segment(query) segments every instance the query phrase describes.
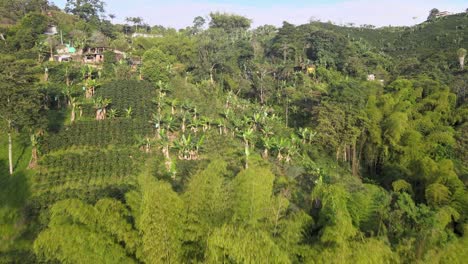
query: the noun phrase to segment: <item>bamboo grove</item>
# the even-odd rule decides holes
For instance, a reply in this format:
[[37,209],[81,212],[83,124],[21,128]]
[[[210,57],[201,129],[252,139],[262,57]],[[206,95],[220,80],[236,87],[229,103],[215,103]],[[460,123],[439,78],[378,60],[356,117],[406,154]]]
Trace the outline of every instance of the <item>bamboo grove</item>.
[[[0,5],[0,97],[0,263],[463,263],[468,256],[468,108],[466,95],[468,72],[465,68],[468,16],[464,13],[429,20],[413,27],[383,27],[340,25],[316,21],[296,26],[285,21],[281,27],[269,25],[252,28],[250,19],[236,14],[212,13],[207,17],[196,17],[192,26],[179,30],[146,24],[141,17],[127,18],[125,24],[112,24],[115,15],[105,13],[103,2],[98,0],[76,1],[68,0],[64,11],[45,0],[12,0]],[[104,49],[102,62],[93,63],[78,60],[54,61],[54,55],[71,46],[79,50]],[[53,24],[62,34],[44,34]]]

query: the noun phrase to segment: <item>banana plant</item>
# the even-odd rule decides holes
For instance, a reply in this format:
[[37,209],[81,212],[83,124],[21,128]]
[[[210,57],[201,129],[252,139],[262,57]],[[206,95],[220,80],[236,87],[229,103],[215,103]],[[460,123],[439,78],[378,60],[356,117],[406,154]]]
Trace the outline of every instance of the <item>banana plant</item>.
[[277,152],[277,160],[279,161],[283,161],[284,157],[283,155],[285,151],[285,150],[289,145],[288,139],[282,137],[280,138],[275,139],[275,144]]
[[302,140],[302,143],[305,144],[307,140],[308,136],[309,130],[308,128],[299,128],[298,133]]
[[130,119],[132,118],[133,110],[131,106],[125,109],[125,118]]
[[173,132],[175,130],[176,126],[176,119],[172,116],[170,115],[166,115],[162,122],[164,125],[165,130],[167,130],[169,132]]
[[262,144],[264,149],[262,155],[262,156],[264,159],[268,159],[270,152],[270,151],[274,149],[275,147],[276,142],[274,138],[268,136],[264,136],[263,138],[262,136]]
[[217,125],[219,132],[220,135],[227,134],[227,127],[224,119],[220,118],[219,118],[215,120],[215,124]]
[[199,120],[195,119],[192,119],[190,123],[189,122],[188,126],[191,130],[191,131],[195,133],[195,134],[198,133],[199,129],[200,126],[201,128],[203,123]]
[[153,127],[156,131],[156,135],[159,140],[160,138],[161,122],[161,118],[159,114],[157,114],[153,113],[152,116],[151,120],[149,121],[153,126]]
[[201,123],[202,128],[203,132],[205,132],[210,129],[211,129],[211,125],[212,121],[211,119],[205,116],[202,116],[200,121]]
[[107,114],[108,118],[113,119],[115,119],[118,115],[119,114],[117,109],[110,109],[108,113]]
[[251,119],[252,125],[254,129],[254,130],[258,130],[261,126],[262,120],[262,115],[259,113],[254,113]]
[[94,96],[96,87],[100,85],[97,80],[93,79],[87,79],[85,83],[85,98],[88,99]]
[[44,131],[41,129],[35,132],[31,131],[32,132],[30,138],[32,150],[31,148],[31,159],[28,165],[28,168],[31,169],[35,168],[37,165],[38,160],[39,156],[39,152],[38,148],[39,142],[40,137],[43,135]]
[[187,112],[184,110],[180,118],[181,118],[181,129],[182,133],[185,133],[187,125]]
[[174,147],[177,151],[178,149],[178,158],[182,160],[190,160],[190,152],[192,143],[192,139],[190,134],[187,138],[184,134],[183,134],[181,138],[174,141]]
[[104,120],[106,117],[107,111],[107,107],[111,104],[112,100],[110,99],[100,97],[93,99],[94,105],[94,107],[96,111],[96,120]]
[[[163,155],[165,159],[165,166],[167,171],[170,172],[173,167],[172,159],[170,157],[170,148],[171,140],[170,140],[167,132],[165,129],[161,129],[160,132],[160,139],[158,142],[161,147],[161,150]],[[172,175],[175,176],[175,174]]]
[[249,162],[248,164],[248,162],[251,152],[251,146],[253,146],[252,142],[253,140],[253,134],[254,130],[251,128],[247,128],[249,129],[244,130],[239,133],[239,137],[241,137],[243,141],[244,145],[245,163],[245,167],[247,170]]
[[136,138],[137,142],[137,146],[138,148],[146,153],[150,153],[151,152],[151,148],[153,141],[148,137],[143,137],[139,135],[137,135]]
[[194,152],[192,158],[193,159],[198,159],[199,155],[199,153],[204,142],[205,136],[206,135],[202,135],[195,144],[195,147]]
[[176,110],[178,105],[179,105],[179,103],[177,99],[174,99],[167,102],[167,103],[171,108],[171,114],[174,115],[176,114]]

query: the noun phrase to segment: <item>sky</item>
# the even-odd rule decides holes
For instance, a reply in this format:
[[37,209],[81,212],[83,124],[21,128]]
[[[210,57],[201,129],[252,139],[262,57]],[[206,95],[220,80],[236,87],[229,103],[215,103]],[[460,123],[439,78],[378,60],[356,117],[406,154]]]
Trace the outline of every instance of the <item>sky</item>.
[[[284,20],[297,25],[307,23],[311,19],[325,21],[331,21],[337,24],[343,24],[354,23],[355,25],[370,24],[378,27],[391,25],[396,26],[413,25],[425,21],[431,9],[436,8],[442,11],[448,11],[457,13],[465,11],[468,7],[468,0],[327,0],[288,0],[284,1],[266,0],[255,1],[251,0],[220,0],[216,1],[210,0],[121,0],[105,0],[107,14],[114,14],[118,17],[113,22],[123,23],[126,17],[142,17],[145,23],[152,25],[162,25],[166,27],[183,28],[192,25],[193,19],[197,16],[205,17],[211,12],[224,12],[238,14],[252,19],[254,27],[267,24],[280,26]],[[66,0],[49,0],[62,9],[65,5]]]

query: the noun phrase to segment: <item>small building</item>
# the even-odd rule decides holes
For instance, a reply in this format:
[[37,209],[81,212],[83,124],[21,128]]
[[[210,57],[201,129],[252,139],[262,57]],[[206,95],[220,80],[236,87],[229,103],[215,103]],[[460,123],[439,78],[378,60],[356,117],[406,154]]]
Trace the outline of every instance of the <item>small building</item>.
[[57,47],[57,52],[59,55],[62,54],[75,54],[77,52],[76,48],[73,47],[69,44],[64,44],[66,45],[61,45]]
[[77,59],[77,55],[79,61],[79,54],[77,54],[77,50],[69,44],[64,44],[66,45],[59,45],[56,49],[57,54],[53,56],[53,60],[57,62],[69,62],[75,59]]
[[145,38],[156,38],[161,37],[163,36],[159,34],[155,34],[139,33],[133,33],[132,36],[132,38],[136,38],[140,37]]
[[83,52],[83,62],[89,64],[96,64],[104,62],[104,51],[107,49],[103,47],[98,47],[94,48],[89,48]]
[[440,12],[436,14],[435,15],[436,19],[437,18],[448,16],[454,14],[452,13],[447,11],[444,11]]
[[376,78],[374,74],[370,74],[368,75],[367,76],[367,80],[370,81],[375,81]]
[[54,61],[59,62],[68,62],[72,61],[72,57],[71,55],[67,55],[61,54],[63,55],[54,55]]
[[45,35],[49,35],[50,36],[58,34],[58,32],[57,27],[53,25],[49,25],[45,32],[44,33]]

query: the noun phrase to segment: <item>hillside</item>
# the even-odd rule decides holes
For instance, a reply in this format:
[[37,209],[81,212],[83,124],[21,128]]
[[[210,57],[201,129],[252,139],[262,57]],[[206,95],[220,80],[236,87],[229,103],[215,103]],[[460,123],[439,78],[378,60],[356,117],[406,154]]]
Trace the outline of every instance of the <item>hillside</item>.
[[0,5],[0,14],[17,7],[19,11],[8,16],[8,26],[1,28],[5,39],[0,44],[0,263],[382,263],[462,263],[468,256],[468,143],[467,71],[464,60],[468,46],[467,14],[452,15],[411,27],[359,28],[316,22],[296,26],[285,22],[279,29],[268,25],[252,29],[250,19],[235,14],[211,13],[208,22],[198,16],[192,26],[180,30],[146,25],[141,18],[128,18],[128,24],[118,25],[105,18],[101,0],[84,8],[75,0],[65,13],[45,1],[16,1]]

